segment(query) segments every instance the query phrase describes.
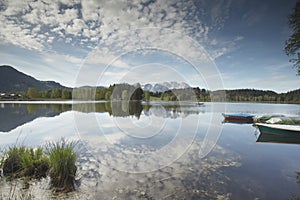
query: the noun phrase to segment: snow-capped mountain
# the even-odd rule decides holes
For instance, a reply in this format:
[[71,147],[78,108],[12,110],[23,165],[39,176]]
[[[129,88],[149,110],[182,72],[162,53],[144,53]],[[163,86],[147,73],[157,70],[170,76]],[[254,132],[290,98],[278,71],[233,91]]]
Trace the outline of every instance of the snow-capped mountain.
[[162,92],[173,89],[180,89],[187,88],[191,87],[186,83],[184,82],[180,82],[180,83],[172,81],[173,82],[167,82],[152,84],[148,83],[144,85],[142,85],[142,89],[146,91],[157,92]]

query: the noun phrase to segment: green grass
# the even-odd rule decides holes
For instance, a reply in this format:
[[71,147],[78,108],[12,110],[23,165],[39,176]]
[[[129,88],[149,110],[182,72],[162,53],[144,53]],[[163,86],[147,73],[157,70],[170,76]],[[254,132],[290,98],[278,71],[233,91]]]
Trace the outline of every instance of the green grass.
[[49,155],[50,163],[50,169],[49,173],[51,180],[51,184],[55,191],[70,191],[74,190],[74,185],[76,172],[77,168],[75,164],[77,158],[77,154],[74,150],[76,143],[72,142],[68,142],[64,139],[61,139],[61,140],[57,142],[49,143],[46,146],[47,154]]
[[59,142],[51,142],[46,145],[45,150],[41,147],[34,149],[30,147],[21,146],[19,147],[11,147],[5,152],[0,160],[0,166],[3,170],[4,175],[13,178],[19,178],[23,177],[34,178],[38,178],[45,177],[49,174],[51,181],[51,188],[55,191],[59,191],[66,192],[74,190],[75,177],[77,168],[75,164],[77,157],[75,150],[76,142],[69,142],[62,138]]
[[44,155],[42,147],[38,147],[35,151],[33,148],[25,148],[25,152],[24,153],[21,157],[23,169],[24,176],[30,176],[36,178],[46,177],[48,169],[49,169],[49,158]]
[[274,124],[278,124],[293,125],[300,125],[300,120],[284,120],[280,121]]
[[22,176],[37,178],[45,177],[47,172],[49,168],[49,159],[44,155],[43,150],[40,146],[36,149],[21,146],[19,147],[10,147],[7,152],[4,153],[4,155],[1,160],[1,166],[3,170],[4,175],[7,175],[15,177],[24,177]]
[[3,169],[4,176],[5,175],[9,175],[18,174],[21,172],[22,168],[22,162],[21,157],[25,150],[25,147],[12,147],[6,152],[5,152],[2,158],[1,166]]

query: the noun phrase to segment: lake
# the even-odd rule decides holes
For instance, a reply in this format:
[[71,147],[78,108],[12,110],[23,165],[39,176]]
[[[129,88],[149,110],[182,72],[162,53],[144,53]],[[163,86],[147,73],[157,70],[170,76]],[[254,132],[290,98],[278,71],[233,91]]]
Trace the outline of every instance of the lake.
[[0,179],[0,190],[2,197],[7,197],[12,186],[19,188],[15,192],[17,196],[28,195],[32,198],[101,199],[274,199],[295,199],[300,197],[300,144],[257,142],[260,132],[251,124],[223,123],[222,113],[248,113],[258,115],[283,114],[290,116],[300,116],[300,105],[243,103],[206,103],[202,105],[186,102],[175,103],[171,102],[123,102],[0,102],[0,132],[1,136],[0,147],[2,151],[13,145],[23,145],[36,147],[61,138],[65,138],[70,141],[78,141],[77,182],[77,191],[66,194],[53,194],[48,189],[49,178],[27,183],[9,181],[4,178]]

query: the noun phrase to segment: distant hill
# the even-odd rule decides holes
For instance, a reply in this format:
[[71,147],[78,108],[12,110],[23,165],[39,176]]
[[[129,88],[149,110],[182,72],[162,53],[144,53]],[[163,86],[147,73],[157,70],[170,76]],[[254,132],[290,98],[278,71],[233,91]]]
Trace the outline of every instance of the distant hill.
[[0,66],[0,92],[23,92],[27,91],[29,87],[33,87],[41,91],[51,90],[56,88],[61,89],[72,89],[67,87],[66,87],[56,82],[52,81],[40,81],[15,69],[12,67],[7,65],[4,65]]
[[[246,89],[237,89],[233,90],[222,90],[214,91],[211,93],[214,98],[215,101],[219,101],[238,102],[270,102],[291,103],[300,103],[300,89],[298,89],[284,93],[277,93],[273,91],[268,90]],[[224,91],[226,95],[226,99],[224,96]]]

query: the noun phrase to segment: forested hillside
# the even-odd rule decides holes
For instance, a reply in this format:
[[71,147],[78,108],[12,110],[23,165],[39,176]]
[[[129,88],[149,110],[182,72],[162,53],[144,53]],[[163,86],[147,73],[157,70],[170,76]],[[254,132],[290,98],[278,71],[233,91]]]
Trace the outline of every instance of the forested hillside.
[[56,82],[52,81],[42,81],[38,80],[33,77],[23,73],[10,66],[6,65],[2,65],[1,67],[0,65],[0,92],[26,92],[30,86],[31,87],[34,88],[38,90],[43,91],[57,89],[66,89],[70,90],[71,89],[64,86],[63,86]]
[[300,103],[300,89],[295,90],[284,93],[277,93],[273,91],[267,90],[246,89],[228,90],[224,90],[210,91],[203,89],[198,88],[180,89],[171,90],[161,93],[154,93],[150,92],[150,96],[157,99],[174,101],[175,100],[189,100],[194,101],[196,97],[197,101],[206,102],[213,101],[224,102],[265,102],[288,103]]

